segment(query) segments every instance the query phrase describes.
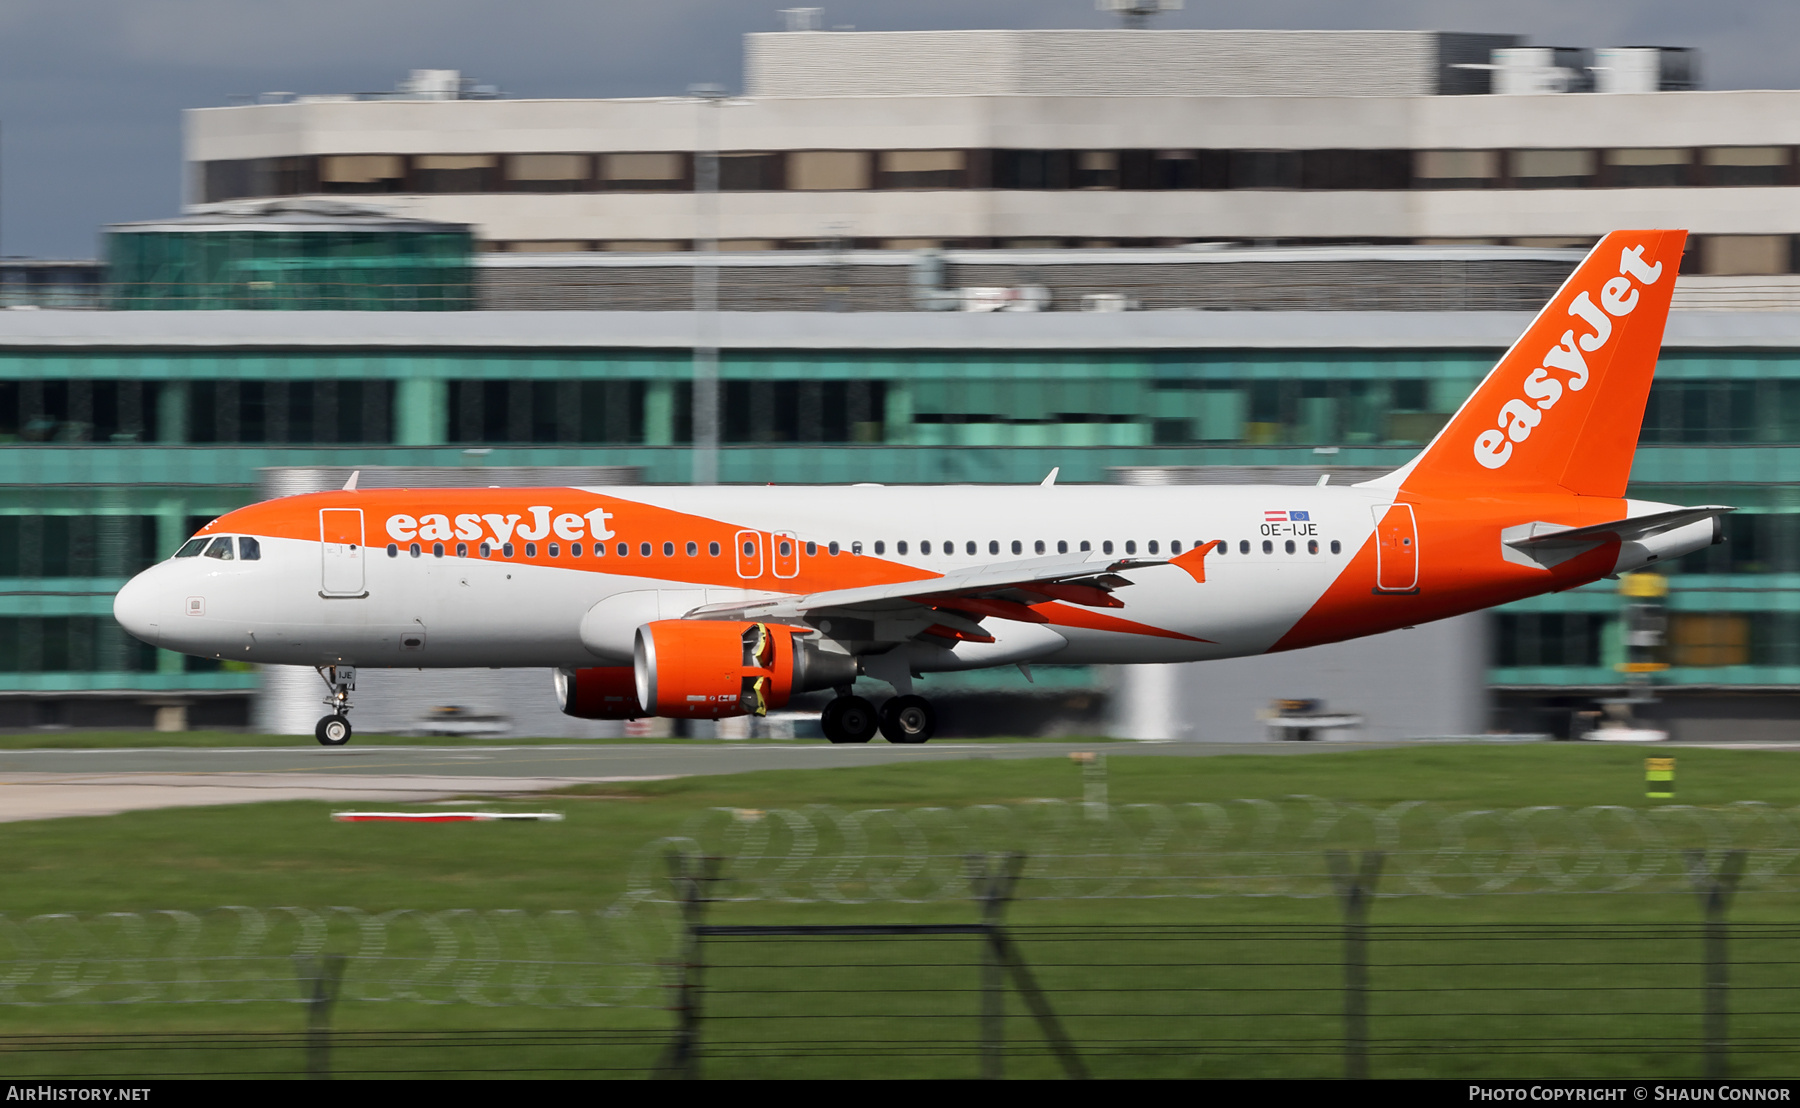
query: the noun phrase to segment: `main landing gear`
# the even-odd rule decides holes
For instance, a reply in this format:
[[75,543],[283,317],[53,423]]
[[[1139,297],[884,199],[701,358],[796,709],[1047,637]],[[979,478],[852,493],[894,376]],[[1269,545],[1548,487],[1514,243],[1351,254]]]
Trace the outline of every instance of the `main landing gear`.
[[324,703],[334,710],[316,723],[315,736],[320,745],[332,747],[346,745],[354,734],[346,714],[351,710],[349,693],[355,689],[355,667],[315,667],[330,691]]
[[828,704],[821,716],[821,725],[827,739],[833,743],[868,743],[878,730],[891,743],[912,745],[925,743],[934,735],[936,724],[935,712],[927,700],[915,695],[896,696],[885,702],[878,711],[867,699],[853,695],[840,695]]

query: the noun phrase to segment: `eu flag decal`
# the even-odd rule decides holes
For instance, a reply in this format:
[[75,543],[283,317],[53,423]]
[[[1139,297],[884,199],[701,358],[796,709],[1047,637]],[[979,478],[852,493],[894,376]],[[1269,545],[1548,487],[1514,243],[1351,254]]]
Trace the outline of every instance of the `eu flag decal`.
[[1296,522],[1304,522],[1309,521],[1309,511],[1288,511],[1288,520]]

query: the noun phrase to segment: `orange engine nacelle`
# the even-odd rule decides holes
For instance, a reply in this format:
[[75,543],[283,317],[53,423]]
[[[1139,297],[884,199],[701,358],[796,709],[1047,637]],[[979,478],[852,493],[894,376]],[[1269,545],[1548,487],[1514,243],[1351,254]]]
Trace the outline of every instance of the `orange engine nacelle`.
[[643,709],[637,697],[634,668],[630,666],[556,669],[554,678],[559,704],[564,714],[583,719],[624,720],[640,718],[650,714]]
[[857,673],[856,661],[851,656],[828,652],[802,637],[807,628],[761,623],[662,620],[639,627],[634,646],[635,689],[638,700],[652,715],[681,718],[715,718],[745,714],[759,715],[786,705],[793,693],[850,685]]

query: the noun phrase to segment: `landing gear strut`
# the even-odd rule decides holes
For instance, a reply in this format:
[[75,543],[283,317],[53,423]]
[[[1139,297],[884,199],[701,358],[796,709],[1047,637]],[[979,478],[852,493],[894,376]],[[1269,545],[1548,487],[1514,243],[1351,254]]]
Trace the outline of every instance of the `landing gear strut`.
[[840,695],[827,705],[821,716],[821,727],[827,739],[833,743],[868,743],[877,731],[878,717],[874,706],[866,699],[851,695]]
[[348,696],[355,688],[355,667],[328,666],[315,668],[329,689],[328,695],[324,702],[333,711],[316,722],[315,737],[322,746],[344,746],[350,741],[353,732],[347,716],[352,707]]
[[916,695],[907,694],[891,698],[882,705],[879,715],[879,728],[888,742],[899,744],[923,744],[931,738],[935,731],[936,723],[935,712],[927,700]]

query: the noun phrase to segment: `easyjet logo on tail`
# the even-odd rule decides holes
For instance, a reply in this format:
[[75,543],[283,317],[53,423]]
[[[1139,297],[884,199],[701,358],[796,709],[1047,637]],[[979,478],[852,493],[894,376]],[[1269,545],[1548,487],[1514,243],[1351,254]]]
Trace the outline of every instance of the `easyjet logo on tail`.
[[1512,457],[1516,444],[1524,443],[1566,392],[1579,392],[1587,386],[1590,377],[1586,355],[1601,351],[1613,335],[1613,319],[1629,315],[1640,302],[1640,288],[1655,285],[1663,274],[1663,263],[1646,264],[1642,245],[1621,249],[1619,275],[1607,280],[1598,291],[1599,304],[1595,303],[1590,290],[1582,290],[1568,307],[1568,315],[1580,318],[1585,331],[1578,336],[1575,328],[1566,329],[1559,343],[1549,348],[1540,359],[1541,367],[1532,371],[1521,386],[1525,397],[1510,399],[1499,410],[1495,427],[1482,431],[1474,440],[1473,449],[1476,462],[1488,469],[1501,469]]

